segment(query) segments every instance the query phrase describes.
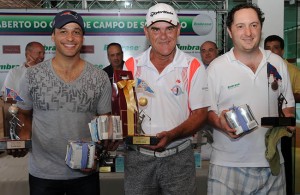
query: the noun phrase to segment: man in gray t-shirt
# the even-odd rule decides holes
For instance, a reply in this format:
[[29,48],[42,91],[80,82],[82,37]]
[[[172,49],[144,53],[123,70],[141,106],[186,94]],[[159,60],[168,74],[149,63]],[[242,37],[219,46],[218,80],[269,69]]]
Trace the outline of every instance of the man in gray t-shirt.
[[74,170],[68,167],[65,163],[66,148],[69,140],[85,140],[90,138],[88,124],[96,115],[107,114],[111,112],[111,87],[109,79],[105,72],[80,58],[80,50],[83,44],[84,24],[80,15],[73,11],[66,10],[57,14],[53,21],[53,31],[51,37],[56,47],[56,53],[55,57],[28,69],[22,80],[20,95],[25,101],[18,103],[19,111],[19,119],[25,123],[24,130],[19,131],[21,138],[32,138],[32,151],[30,152],[29,173],[29,177],[30,191],[31,195],[52,194],[99,194],[99,176],[97,170]]

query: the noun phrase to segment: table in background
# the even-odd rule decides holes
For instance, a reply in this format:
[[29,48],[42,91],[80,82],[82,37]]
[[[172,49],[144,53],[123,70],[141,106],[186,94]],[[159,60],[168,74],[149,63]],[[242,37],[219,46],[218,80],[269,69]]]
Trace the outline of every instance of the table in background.
[[[4,153],[0,154],[0,195],[29,195],[28,174],[28,156],[21,158],[14,158]],[[123,183],[124,173],[100,173],[100,183],[101,195],[123,195],[124,188]],[[197,195],[206,195],[207,187],[208,162],[209,161],[202,161],[202,168],[198,168],[196,173],[197,179],[196,177],[197,189]]]

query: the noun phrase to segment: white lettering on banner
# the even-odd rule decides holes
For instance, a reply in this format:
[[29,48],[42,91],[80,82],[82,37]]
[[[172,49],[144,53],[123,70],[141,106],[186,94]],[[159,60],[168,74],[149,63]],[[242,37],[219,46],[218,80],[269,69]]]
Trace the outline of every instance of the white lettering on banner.
[[88,22],[84,22],[84,27],[87,28],[91,28],[91,22],[89,20]]
[[125,27],[125,23],[123,22],[94,22],[93,27],[97,29],[98,28],[105,28],[103,29],[108,28],[123,28]]
[[37,22],[39,21],[34,21],[34,28],[47,28],[47,23],[45,21]]
[[145,24],[145,22],[140,22],[140,28],[144,28]]
[[138,22],[127,22],[127,28],[138,28]]
[[13,28],[31,28],[31,23],[28,21],[1,21],[0,26],[0,28],[10,28],[8,29]]
[[[100,68],[106,67],[109,63],[107,57],[107,44],[114,42],[121,43],[124,54],[124,60],[127,60],[129,57],[138,55],[144,51],[149,47],[149,42],[143,33],[143,29],[145,25],[145,17],[147,10],[137,9],[139,10],[101,10],[100,12],[96,10],[77,10],[83,15],[86,32],[85,36],[84,45],[90,46],[94,47],[94,53],[81,53],[81,57]],[[0,64],[0,89],[2,86],[6,75],[9,70],[18,66],[25,61],[25,57],[24,52],[26,44],[34,40],[42,43],[45,48],[45,60],[55,57],[56,46],[51,40],[50,34],[52,30],[52,19],[58,10],[43,10],[29,9],[25,11],[22,9],[15,9],[12,11],[0,10],[0,35],[1,45],[5,46],[16,45],[20,47],[20,53],[1,53]],[[179,15],[181,26],[181,36],[178,37],[177,45],[181,50],[198,58],[200,57],[199,48],[201,44],[206,40],[216,41],[216,11],[186,10],[180,10]],[[194,18],[203,13],[207,15],[213,20],[213,28],[208,34],[202,35],[197,34],[192,27]],[[202,26],[197,25],[196,28],[201,30]],[[114,14],[118,12],[118,17]]]

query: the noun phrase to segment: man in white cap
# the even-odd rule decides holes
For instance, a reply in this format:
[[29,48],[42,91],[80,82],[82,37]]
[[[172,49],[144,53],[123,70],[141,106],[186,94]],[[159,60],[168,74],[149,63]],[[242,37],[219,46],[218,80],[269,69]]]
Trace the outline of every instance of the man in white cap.
[[18,102],[20,120],[24,122],[25,126],[21,130],[19,136],[23,139],[32,139],[32,149],[29,153],[29,182],[31,195],[52,195],[63,194],[72,195],[79,194],[100,195],[99,182],[99,174],[96,169],[82,170],[77,170],[69,168],[66,164],[65,159],[68,141],[75,140],[86,140],[91,138],[90,134],[88,124],[96,115],[107,114],[111,112],[111,87],[109,79],[105,72],[84,60],[80,56],[80,50],[83,44],[84,38],[84,25],[82,17],[76,12],[68,10],[57,13],[52,23],[53,27],[51,37],[56,47],[56,53],[54,57],[28,69],[25,75],[22,79],[20,89],[20,95],[24,100],[24,102]]
[[145,145],[141,146],[129,145],[125,157],[125,195],[140,194],[170,194],[174,195],[191,194],[196,194],[195,177],[195,164],[193,150],[191,146],[192,135],[196,133],[197,129],[205,122],[207,115],[207,107],[210,105],[208,97],[208,92],[205,67],[195,58],[179,50],[176,45],[181,28],[176,12],[170,5],[159,3],[150,8],[146,16],[146,21],[144,29],[145,34],[151,45],[146,51],[136,57],[129,58],[125,64],[125,69],[131,71],[137,83],[143,83],[145,90],[137,90],[137,100],[146,99],[148,104],[138,109],[143,109],[143,113],[150,117],[145,117],[141,125],[144,132],[149,135],[158,137],[159,141],[156,145]]

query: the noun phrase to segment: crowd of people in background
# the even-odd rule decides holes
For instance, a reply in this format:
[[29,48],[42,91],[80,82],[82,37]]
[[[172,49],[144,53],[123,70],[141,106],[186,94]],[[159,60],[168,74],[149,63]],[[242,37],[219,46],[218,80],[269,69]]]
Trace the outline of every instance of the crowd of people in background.
[[[288,102],[281,108],[286,117],[295,117],[295,102],[300,102],[300,69],[284,60],[284,40],[275,34],[265,38],[263,49],[259,45],[261,40],[264,15],[261,9],[254,4],[249,3],[237,5],[229,11],[226,21],[228,33],[233,43],[233,48],[221,56],[217,43],[207,40],[201,44],[198,58],[181,51],[176,45],[181,29],[179,19],[173,7],[159,2],[147,11],[144,33],[151,46],[140,54],[124,60],[122,45],[118,43],[110,43],[107,47],[107,58],[110,64],[102,70],[80,57],[80,50],[84,42],[85,29],[82,17],[74,11],[66,10],[60,12],[54,17],[51,38],[56,48],[55,57],[44,61],[45,53],[44,46],[38,42],[29,42],[25,49],[26,63],[9,71],[1,91],[5,95],[5,88],[13,89],[25,100],[17,103],[19,110],[19,118],[25,124],[18,135],[23,139],[32,139],[32,150],[9,150],[7,153],[20,158],[29,153],[29,183],[31,195],[74,194],[100,194],[98,167],[81,170],[70,169],[65,163],[65,150],[69,140],[81,140],[90,138],[90,132],[87,125],[95,116],[112,114],[111,101],[115,70],[125,70],[131,72],[135,81],[151,88],[151,92],[143,90],[136,91],[137,100],[144,98],[148,103],[142,110],[149,117],[143,121],[142,127],[145,134],[157,137],[159,141],[156,145],[126,145],[124,187],[126,195],[141,194],[196,194],[196,173],[192,142],[192,137],[200,129],[207,131],[214,138],[209,154],[210,162],[207,189],[208,195],[233,194],[292,194],[291,138],[282,138],[280,150],[280,141],[275,143],[279,156],[279,170],[274,174],[273,165],[266,158],[265,153],[266,149],[265,136],[272,128],[260,125],[260,118],[268,116],[278,116],[278,96],[283,95]],[[236,129],[228,124],[226,117],[227,112],[233,109],[233,105],[248,105],[259,123],[255,129],[238,135]],[[285,130],[293,133],[296,126],[288,126]],[[266,77],[270,67],[274,72],[270,73],[274,77]],[[112,142],[114,150],[119,143]]]

